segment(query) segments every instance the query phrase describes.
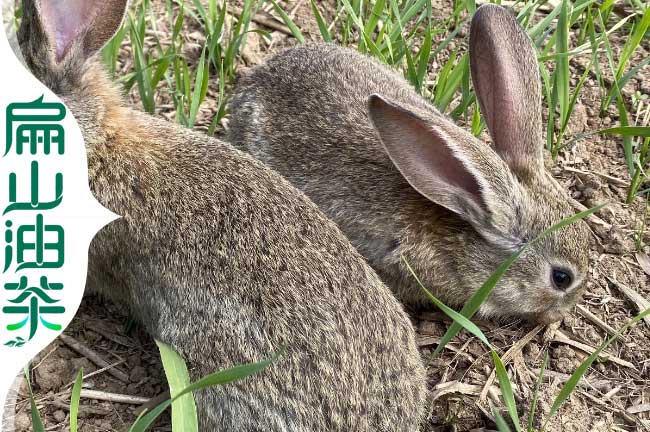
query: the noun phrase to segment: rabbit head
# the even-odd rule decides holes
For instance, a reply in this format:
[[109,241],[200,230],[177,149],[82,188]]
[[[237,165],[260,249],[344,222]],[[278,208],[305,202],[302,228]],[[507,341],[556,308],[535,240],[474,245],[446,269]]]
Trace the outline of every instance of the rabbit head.
[[[493,5],[485,5],[478,9],[471,23],[470,40],[471,75],[479,103],[493,142],[492,148],[441,115],[390,101],[377,94],[370,96],[368,104],[369,114],[384,147],[395,166],[414,189],[431,201],[447,209],[471,226],[474,230],[450,229],[447,234],[452,240],[434,237],[430,240],[448,245],[444,249],[449,266],[443,272],[427,264],[432,258],[430,250],[418,240],[401,252],[413,261],[425,280],[468,288],[457,292],[455,298],[461,303],[467,300],[506,258],[554,224],[575,213],[569,195],[559,188],[544,167],[540,81],[535,50],[525,32],[506,9]],[[485,317],[515,315],[543,322],[556,321],[573,306],[583,290],[587,277],[589,232],[586,223],[578,221],[533,243],[507,272],[479,311]]]
[[119,113],[123,105],[120,93],[105,73],[97,53],[112,37],[120,27],[125,15],[128,4],[128,0],[69,0],[61,1],[23,0],[23,19],[18,32],[18,40],[26,65],[36,78],[61,97],[74,114],[83,133],[87,146],[91,146],[96,140],[101,140],[106,131],[105,125],[120,124]]

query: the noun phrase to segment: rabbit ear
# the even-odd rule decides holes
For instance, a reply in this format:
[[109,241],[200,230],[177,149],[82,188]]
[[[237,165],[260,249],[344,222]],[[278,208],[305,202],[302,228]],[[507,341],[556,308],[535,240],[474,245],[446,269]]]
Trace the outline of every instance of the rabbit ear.
[[25,0],[30,3],[35,1],[41,21],[42,28],[48,37],[51,47],[54,51],[56,63],[60,63],[68,54],[75,44],[79,43],[85,58],[90,56],[102,48],[112,37],[120,27],[127,8],[128,0]]
[[385,100],[380,95],[371,95],[368,104],[370,117],[391,160],[413,188],[432,201],[456,213],[479,229],[491,229],[513,216],[511,195],[517,193],[515,182],[503,161],[491,151],[467,132],[440,116],[428,116],[426,120],[414,113]]
[[471,23],[469,48],[472,79],[482,113],[485,118],[497,152],[518,176],[536,175],[543,166],[542,143],[541,85],[535,49],[524,30],[520,27],[515,18],[503,7],[491,4],[486,4],[477,9]]

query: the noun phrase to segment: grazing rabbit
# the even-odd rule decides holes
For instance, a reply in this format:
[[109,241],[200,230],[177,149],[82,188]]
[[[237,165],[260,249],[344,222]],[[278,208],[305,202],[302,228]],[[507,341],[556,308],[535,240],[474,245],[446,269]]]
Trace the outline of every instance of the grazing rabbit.
[[[509,255],[550,226],[573,213],[568,196],[544,169],[540,85],[535,51],[527,36],[507,10],[494,4],[479,7],[471,23],[470,48],[471,69],[475,90],[495,146],[490,147],[451,122],[422,97],[395,71],[353,51],[328,44],[303,45],[283,52],[240,79],[239,89],[231,105],[232,118],[229,140],[273,168],[306,193],[337,224],[404,303],[413,306],[422,306],[428,301],[400,258],[404,256],[427,287],[444,301],[461,306]],[[540,322],[556,321],[576,303],[586,282],[588,259],[588,227],[581,221],[536,243],[514,264],[478,312],[485,317],[518,317]]]
[[327,219],[310,200],[276,173],[228,144],[127,108],[115,86],[109,82],[96,54],[121,25],[128,0],[25,0],[19,40],[26,61],[33,74],[63,99],[79,123],[85,139],[91,189],[102,205],[124,217],[103,229],[94,240],[89,251],[88,287],[128,304],[152,336],[174,347],[187,361],[194,378],[234,365],[262,360],[286,346],[287,352],[266,370],[242,381],[196,393],[201,431],[415,431],[422,417],[425,394],[425,371],[416,346],[414,329],[401,305],[332,222]]

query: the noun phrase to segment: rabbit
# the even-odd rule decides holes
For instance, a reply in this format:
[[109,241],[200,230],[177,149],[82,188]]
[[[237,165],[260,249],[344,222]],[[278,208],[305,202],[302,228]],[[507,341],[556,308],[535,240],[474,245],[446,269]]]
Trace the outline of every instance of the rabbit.
[[[476,11],[471,23],[469,46],[472,82],[494,144],[490,147],[450,121],[414,90],[401,74],[367,56],[333,44],[313,43],[288,49],[240,76],[230,107],[231,117],[227,140],[273,168],[308,195],[341,229],[408,309],[417,310],[431,304],[401,258],[405,258],[426,287],[451,306],[462,306],[510,255],[553,224],[574,213],[568,196],[544,168],[540,82],[535,50],[523,29],[505,8],[487,3]],[[579,299],[587,279],[589,234],[587,223],[577,222],[531,245],[501,280],[477,313],[485,319],[514,320],[548,323],[560,320]]]
[[87,288],[126,305],[152,336],[170,345],[185,359],[194,379],[224,368],[269,358],[285,346],[285,352],[264,371],[238,382],[196,392],[200,431],[415,431],[423,419],[426,394],[426,371],[416,345],[414,328],[402,305],[333,223],[300,191],[260,162],[224,142],[130,109],[104,70],[97,53],[121,26],[127,7],[127,0],[26,0],[18,39],[29,70],[63,100],[82,129],[88,159],[89,187],[101,204],[123,217],[101,230],[90,245]]

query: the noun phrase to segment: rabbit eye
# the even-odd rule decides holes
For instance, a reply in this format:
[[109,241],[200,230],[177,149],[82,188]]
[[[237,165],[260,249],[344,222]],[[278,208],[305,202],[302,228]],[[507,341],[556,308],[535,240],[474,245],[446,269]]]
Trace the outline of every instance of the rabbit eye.
[[552,269],[552,281],[555,288],[563,291],[567,289],[572,283],[572,279],[571,275],[567,272],[563,270],[557,269]]

